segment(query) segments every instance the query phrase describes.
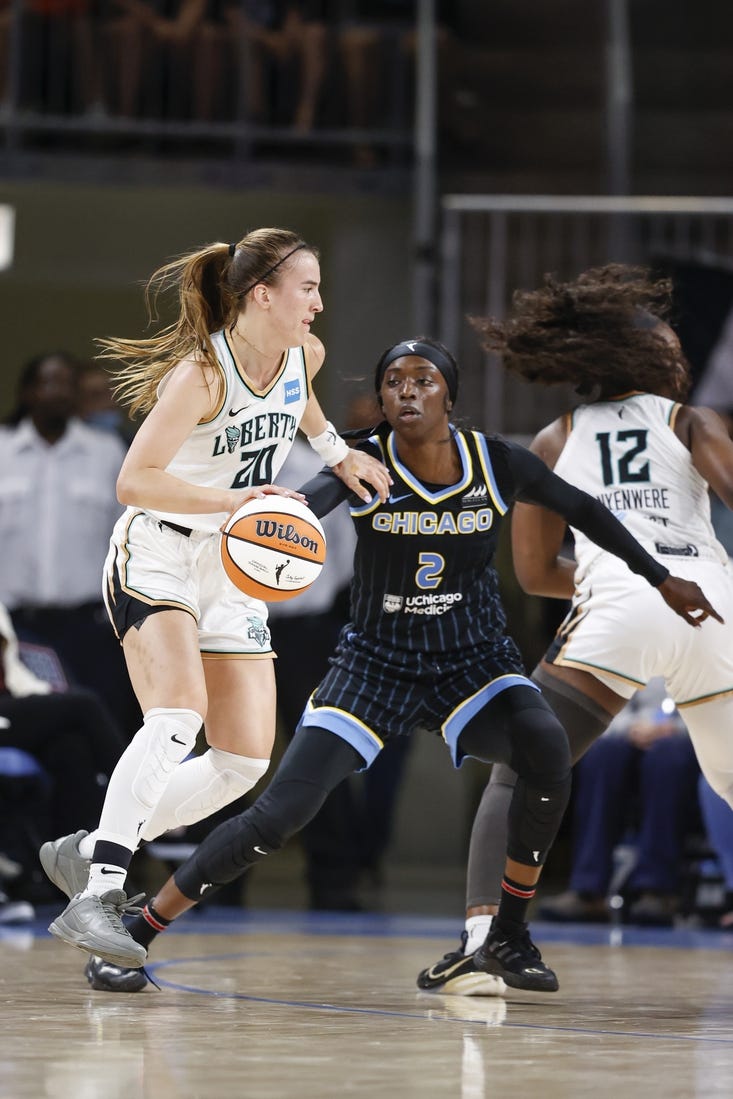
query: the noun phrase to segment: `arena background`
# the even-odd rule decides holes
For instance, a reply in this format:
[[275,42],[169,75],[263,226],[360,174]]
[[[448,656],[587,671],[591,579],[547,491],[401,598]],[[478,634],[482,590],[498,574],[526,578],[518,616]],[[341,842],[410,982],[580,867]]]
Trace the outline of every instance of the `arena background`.
[[[269,73],[271,99],[265,120],[252,123],[238,106],[205,125],[190,118],[173,82],[156,101],[146,84],[137,116],[125,119],[81,101],[71,17],[50,14],[43,4],[13,0],[0,42],[9,76],[0,114],[0,201],[14,210],[13,258],[0,277],[3,346],[0,405],[6,415],[22,362],[39,351],[63,347],[87,358],[95,336],[139,334],[145,322],[140,284],[158,263],[206,241],[235,239],[257,224],[292,225],[322,250],[325,311],[316,329],[328,346],[328,364],[318,388],[336,420],[353,389],[368,387],[371,364],[382,347],[419,327],[455,335],[466,366],[462,411],[479,423],[526,437],[547,419],[553,405],[500,382],[500,372],[466,341],[465,312],[483,308],[501,310],[512,286],[534,284],[545,269],[573,273],[582,254],[598,260],[653,259],[685,274],[679,281],[682,327],[713,278],[716,302],[703,331],[689,336],[689,350],[700,375],[728,312],[733,261],[731,192],[733,101],[733,10],[726,0],[462,0],[441,6],[427,0],[404,6],[415,33],[408,44],[387,1],[362,8],[378,32],[373,76],[378,102],[367,127],[356,130],[342,112],[345,80],[336,18],[326,27],[330,66],[312,131],[294,134],[288,108],[297,97],[297,72]],[[467,831],[483,773],[471,764],[455,775],[437,741],[421,736],[412,747],[386,866],[389,903],[409,909],[417,903],[450,913],[460,907]],[[556,611],[519,595],[503,548],[501,561],[511,622],[530,665],[542,649]],[[254,880],[251,895],[297,906],[302,900],[295,847],[291,858]],[[652,226],[619,208],[588,230],[589,252],[578,244],[592,219],[593,199],[649,196]],[[537,226],[527,210],[496,209],[496,196],[533,196],[543,207]],[[488,204],[481,214],[450,214],[448,195],[476,195]],[[556,215],[554,199],[581,209],[581,195],[592,204],[584,213]],[[103,21],[109,4],[71,5]],[[664,207],[675,196],[693,197],[693,208]],[[430,796],[429,818],[420,808]]]

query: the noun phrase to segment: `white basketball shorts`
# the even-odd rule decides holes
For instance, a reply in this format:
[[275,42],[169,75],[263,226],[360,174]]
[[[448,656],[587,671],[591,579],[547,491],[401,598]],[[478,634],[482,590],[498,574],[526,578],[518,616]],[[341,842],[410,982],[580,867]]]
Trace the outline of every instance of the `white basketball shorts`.
[[570,610],[545,657],[552,664],[589,671],[622,697],[629,698],[655,675],[664,677],[670,695],[679,706],[694,705],[733,691],[733,577],[730,566],[715,562],[669,561],[670,571],[676,576],[695,581],[726,623],[722,625],[710,617],[698,628],[691,627],[665,603],[658,591],[619,562],[610,566],[606,561],[592,568],[579,587]]
[[108,613],[120,640],[129,628],[151,614],[168,609],[179,609],[190,613],[197,622],[201,655],[219,656],[272,657],[267,605],[240,592],[227,577],[220,560],[219,533],[193,531],[186,535],[142,511],[130,508],[120,518],[114,528],[104,569],[103,594]]

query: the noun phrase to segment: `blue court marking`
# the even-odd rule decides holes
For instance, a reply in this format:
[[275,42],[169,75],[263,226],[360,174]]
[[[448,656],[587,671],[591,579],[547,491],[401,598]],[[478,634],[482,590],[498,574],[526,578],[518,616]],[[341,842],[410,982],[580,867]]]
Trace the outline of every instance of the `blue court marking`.
[[[274,935],[294,932],[315,936],[363,936],[445,940],[447,947],[458,940],[462,921],[448,918],[375,913],[316,913],[291,910],[242,910],[207,905],[172,925],[166,934],[230,934],[265,933]],[[495,1022],[472,1015],[460,1016],[436,1014],[446,1010],[436,994],[434,1006],[427,1007],[426,993],[420,993],[426,1006],[413,1012],[254,996],[243,993],[207,989],[167,979],[162,973],[184,964],[229,961],[239,958],[267,956],[271,951],[259,950],[150,962],[146,968],[162,988],[203,996],[338,1014],[410,1019],[431,1023],[451,1023],[506,1027],[532,1032],[575,1034],[596,1037],[621,1037],[645,1040],[669,1040],[733,1048],[733,1038],[684,1034],[644,1032],[633,1030],[554,1025],[503,1020]],[[541,944],[553,942],[574,945],[610,945],[615,939],[617,945],[731,951],[733,934],[711,930],[634,928],[611,929],[607,926],[575,924],[559,925],[538,922],[532,922],[533,937]],[[57,905],[37,909],[36,921],[12,928],[0,928],[0,942],[18,936],[48,937],[47,924],[59,910]],[[719,1010],[727,1019],[728,1006],[722,1003]],[[508,999],[507,1010],[522,1004]]]
[[[468,1015],[464,1017],[426,1015],[425,1010],[414,1012],[331,1004],[322,1002],[261,997],[243,993],[205,989],[195,985],[183,984],[168,980],[160,975],[160,970],[195,963],[227,962],[256,955],[252,952],[209,955],[164,961],[146,967],[162,988],[220,999],[235,1000],[249,1003],[298,1008],[336,1014],[357,1015],[409,1019],[431,1023],[472,1023],[487,1027],[487,1020]],[[605,1036],[676,1041],[733,1047],[733,1038],[710,1037],[702,1035],[644,1032],[636,1030],[628,1030],[514,1022],[504,1019],[496,1025],[505,1028],[542,1032],[563,1033],[590,1036]],[[435,1007],[426,1010],[441,1011],[440,999],[436,997]],[[256,954],[262,956],[264,951]]]

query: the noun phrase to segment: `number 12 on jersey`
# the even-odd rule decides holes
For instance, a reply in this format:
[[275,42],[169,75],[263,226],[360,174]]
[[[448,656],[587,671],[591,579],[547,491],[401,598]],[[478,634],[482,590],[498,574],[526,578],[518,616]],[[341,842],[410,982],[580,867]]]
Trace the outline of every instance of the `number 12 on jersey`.
[[[627,429],[614,432],[600,432],[595,435],[599,445],[603,482],[605,486],[636,482],[648,482],[650,478],[650,468],[649,461],[645,459],[639,464],[640,457],[647,448],[647,429]],[[614,475],[614,462],[616,466]]]

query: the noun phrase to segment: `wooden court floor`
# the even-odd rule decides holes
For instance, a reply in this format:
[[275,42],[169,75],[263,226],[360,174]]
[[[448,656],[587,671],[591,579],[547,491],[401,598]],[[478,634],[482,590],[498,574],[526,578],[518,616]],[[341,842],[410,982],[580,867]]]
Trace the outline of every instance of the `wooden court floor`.
[[324,915],[211,908],[185,917],[153,946],[150,969],[160,987],[135,995],[112,995],[90,990],[82,975],[84,956],[45,934],[46,916],[31,926],[0,932],[0,1001],[2,1005],[0,1095],[5,1099],[361,1099],[377,1097],[484,1099],[536,1096],[545,1099],[710,1099],[733,1096],[733,936],[711,932],[623,932],[622,942],[611,945],[605,928],[534,926],[535,938],[560,977],[561,990],[553,996],[510,991],[506,999],[437,996],[416,990],[415,974],[454,946],[459,928],[455,921],[404,916]]

